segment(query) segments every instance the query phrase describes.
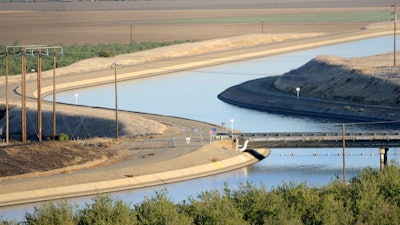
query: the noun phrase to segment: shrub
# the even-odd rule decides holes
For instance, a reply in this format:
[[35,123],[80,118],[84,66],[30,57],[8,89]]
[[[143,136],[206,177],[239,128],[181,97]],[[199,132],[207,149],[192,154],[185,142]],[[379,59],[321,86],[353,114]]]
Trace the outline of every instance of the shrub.
[[107,58],[114,57],[116,55],[115,52],[111,51],[100,51],[98,54],[99,57],[103,57]]
[[55,202],[46,203],[38,207],[34,206],[34,211],[32,214],[28,213],[25,215],[26,223],[24,224],[41,225],[72,225],[77,224],[76,217],[74,213],[77,209],[70,205],[65,201],[60,202],[54,203]]
[[241,225],[250,224],[249,222],[244,220],[242,212],[237,208],[235,203],[229,196],[221,194],[219,191],[207,191],[202,193],[198,196],[198,200],[193,198],[189,199],[189,203],[186,207],[187,214],[194,219],[195,224],[209,225],[214,224]]
[[69,136],[67,134],[61,133],[63,134],[60,134],[56,136],[56,140],[61,141],[68,141],[69,140]]
[[135,213],[131,210],[129,205],[121,201],[115,201],[108,195],[99,195],[93,199],[94,203],[91,205],[86,205],[86,208],[82,210],[79,216],[80,219],[79,224],[82,225],[109,225],[107,224],[116,225],[133,225],[137,224]]
[[166,190],[160,192],[156,192],[156,196],[149,199],[145,199],[141,204],[135,205],[135,211],[137,215],[138,220],[138,224],[156,224],[160,225],[167,224],[193,224],[192,219],[186,215],[181,211],[179,207],[169,200],[166,195]]

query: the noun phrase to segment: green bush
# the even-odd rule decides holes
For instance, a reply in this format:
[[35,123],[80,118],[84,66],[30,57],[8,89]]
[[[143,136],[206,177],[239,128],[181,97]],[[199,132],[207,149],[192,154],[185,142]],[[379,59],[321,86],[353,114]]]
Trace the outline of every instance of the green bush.
[[[325,187],[316,188],[310,187],[303,183],[299,184],[291,183],[279,186],[268,191],[262,184],[258,187],[250,183],[240,184],[236,190],[231,190],[226,186],[223,192],[215,190],[202,192],[197,198],[191,197],[187,200],[177,204],[170,201],[167,197],[166,191],[156,192],[155,196],[144,200],[133,207],[121,201],[115,201],[109,195],[95,197],[91,205],[87,204],[85,208],[79,209],[69,205],[65,202],[57,203],[47,203],[34,209],[33,214],[26,214],[24,224],[33,224],[37,225],[46,224],[77,224],[81,225],[100,224],[129,224],[154,224],[158,225],[177,224],[273,224],[400,224],[400,166],[392,162],[381,171],[377,169],[367,168],[361,171],[358,177],[352,178],[348,184],[343,184],[340,180],[335,180]],[[0,224],[17,224],[12,222],[0,221]]]
[[76,208],[70,205],[65,201],[59,202],[52,202],[46,203],[40,206],[35,206],[33,214],[27,213],[25,216],[26,224],[39,225],[72,225],[77,224],[77,218],[75,214]]
[[167,224],[193,224],[193,220],[188,216],[182,212],[181,208],[168,199],[166,195],[166,191],[163,191],[155,193],[157,194],[153,197],[148,199],[146,198],[142,203],[135,205],[135,211],[137,215],[138,224],[160,224],[158,225]]
[[114,57],[116,55],[115,52],[111,51],[100,51],[98,54],[99,57],[103,57],[107,58]]
[[59,133],[56,137],[56,140],[61,141],[68,141],[69,140],[69,136],[66,134],[62,133],[60,135]]
[[187,213],[190,217],[194,219],[194,224],[210,225],[215,224],[238,225],[245,225],[250,223],[244,220],[242,212],[238,210],[236,205],[234,201],[227,195],[223,195],[218,191],[207,191],[200,194],[197,199],[191,198],[185,208]]
[[81,211],[79,215],[79,225],[132,225],[138,224],[136,218],[135,212],[131,210],[129,205],[121,201],[114,201],[110,196],[106,195],[99,195],[93,199],[94,203],[91,205],[86,205],[86,208]]

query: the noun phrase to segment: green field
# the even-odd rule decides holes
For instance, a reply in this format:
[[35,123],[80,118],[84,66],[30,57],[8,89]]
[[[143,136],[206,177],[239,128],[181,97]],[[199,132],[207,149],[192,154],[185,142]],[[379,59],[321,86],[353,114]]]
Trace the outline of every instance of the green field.
[[312,23],[347,22],[380,22],[391,21],[392,17],[390,10],[378,10],[374,11],[345,12],[325,13],[302,14],[290,15],[281,15],[263,16],[241,17],[210,18],[189,19],[171,20],[156,20],[140,22],[136,22],[139,24],[141,23],[146,24],[158,24],[162,23],[166,24],[171,23],[181,24],[188,23],[258,23],[262,22],[279,23]]
[[[139,43],[133,42],[129,44],[118,43],[104,44],[99,44],[95,45],[91,44],[75,45],[70,45],[58,44],[63,47],[64,54],[57,57],[57,67],[61,67],[66,66],[78,61],[85,59],[97,57],[111,57],[122,54],[125,54],[142,51],[150,49],[177,44],[188,42],[194,42],[191,40],[184,40],[186,41],[162,42],[141,42]],[[20,63],[21,57],[17,54],[13,54],[9,51],[9,74],[12,75],[21,74],[21,69]],[[42,70],[49,70],[53,68],[53,61],[52,57],[42,57]],[[36,68],[37,61],[37,57],[27,57],[27,67],[28,71]],[[0,59],[3,63],[5,59],[5,46],[0,44]],[[4,63],[0,67],[0,76],[5,75],[6,73]],[[13,44],[16,45],[21,45],[18,41]]]

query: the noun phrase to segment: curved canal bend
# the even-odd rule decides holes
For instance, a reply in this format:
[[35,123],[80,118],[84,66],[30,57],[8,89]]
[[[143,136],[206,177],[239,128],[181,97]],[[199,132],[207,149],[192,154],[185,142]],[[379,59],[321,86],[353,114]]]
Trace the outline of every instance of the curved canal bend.
[[[236,129],[247,132],[341,131],[341,121],[336,120],[285,115],[273,114],[240,108],[227,104],[217,99],[217,95],[227,88],[245,81],[262,77],[280,74],[299,67],[318,55],[324,54],[345,57],[355,57],[387,53],[393,50],[393,38],[388,36],[335,45],[256,59],[170,74],[125,82],[118,84],[119,95],[119,109],[174,116],[204,121],[219,125],[224,124],[228,129],[232,126]],[[199,182],[198,180],[187,182],[190,188],[182,188],[194,195],[202,190],[221,187],[224,182],[235,187],[238,182],[250,181],[256,183],[262,182],[269,187],[280,185],[284,181],[306,182],[311,185],[325,185],[336,177],[340,177],[342,172],[342,158],[337,156],[341,149],[289,149],[273,150],[270,157],[255,165],[241,170],[200,180],[203,185],[194,191],[191,184]],[[114,84],[71,91],[58,94],[58,101],[74,104],[77,99],[78,104],[114,108]],[[348,159],[348,179],[356,175],[359,170],[368,166],[379,168],[379,158],[376,149],[349,149],[348,153],[355,157]],[[386,129],[379,126],[371,126],[359,125],[346,128],[353,131],[363,130]],[[390,159],[396,158],[397,150],[392,148],[389,154]],[[106,94],[106,99],[98,99],[96,94],[100,92]],[[320,157],[315,158],[313,153],[319,153]],[[175,185],[186,186],[183,182]],[[230,118],[234,118],[234,123],[230,122]],[[74,98],[77,93],[78,99]]]
[[[217,95],[227,88],[245,81],[262,77],[285,73],[302,65],[319,54],[354,57],[386,53],[393,50],[392,37],[382,37],[370,39],[267,57],[171,74],[125,82],[118,84],[119,95],[119,109],[174,116],[199,120],[234,128],[246,132],[340,131],[340,121],[325,119],[274,114],[239,108],[225,103],[217,99]],[[222,174],[188,181],[154,187],[114,193],[112,197],[134,203],[142,201],[145,196],[151,196],[155,190],[167,189],[169,197],[175,201],[185,200],[189,196],[195,196],[202,191],[214,189],[222,189],[225,183],[234,189],[238,183],[250,182],[257,184],[262,183],[269,188],[280,185],[284,182],[305,182],[310,185],[325,185],[342,174],[342,158],[338,155],[342,149],[286,149],[272,150],[271,156],[252,166]],[[114,108],[114,84],[59,93],[56,97],[58,101],[72,104],[76,103],[85,105]],[[379,168],[379,157],[376,149],[347,149],[347,179],[356,176],[359,170],[368,166]],[[26,211],[32,211],[32,204],[17,206],[0,209],[3,219],[12,218],[22,218]],[[376,126],[361,126],[350,126],[348,130],[366,130],[381,129]],[[389,154],[389,159],[398,159],[398,149],[390,149]],[[90,197],[71,199],[80,204],[90,201]],[[95,94],[102,92],[106,98],[99,99]],[[234,123],[230,122],[230,118],[234,118]],[[47,99],[52,100],[50,95]]]

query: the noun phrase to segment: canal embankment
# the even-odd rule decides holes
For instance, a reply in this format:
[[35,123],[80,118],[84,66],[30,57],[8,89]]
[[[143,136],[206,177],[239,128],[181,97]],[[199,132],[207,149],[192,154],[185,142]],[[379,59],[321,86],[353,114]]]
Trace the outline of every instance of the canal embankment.
[[333,118],[352,121],[380,122],[398,124],[400,120],[399,108],[400,84],[398,77],[399,72],[397,67],[393,65],[393,53],[347,58],[323,55],[315,57],[303,65],[280,76],[269,77],[248,81],[230,88],[219,94],[218,98],[226,102],[242,107],[272,112],[299,114],[302,115]]
[[[267,149],[251,150],[257,152],[258,157],[254,157],[255,152],[238,152],[234,150],[225,148],[225,144],[222,145],[217,141],[207,145],[200,149],[171,159],[159,161],[154,158],[152,162],[135,166],[134,161],[130,160],[131,165],[109,171],[110,167],[103,167],[94,171],[86,171],[62,175],[54,175],[55,177],[41,177],[27,179],[8,181],[2,181],[2,189],[0,192],[0,206],[6,206],[72,197],[92,195],[125,190],[165,184],[202,177],[210,175],[229,171],[251,165],[268,156],[271,152]],[[96,180],[89,183],[88,180]]]
[[321,99],[304,96],[296,96],[296,93],[289,93],[280,91],[273,86],[274,82],[279,79],[279,75],[274,77],[268,77],[249,81],[229,88],[218,95],[219,99],[230,104],[245,108],[253,109],[267,112],[293,114],[301,115],[324,118],[329,118],[338,119],[345,122],[377,122],[395,124],[400,124],[400,119],[399,108],[392,106],[369,105],[349,102]]

